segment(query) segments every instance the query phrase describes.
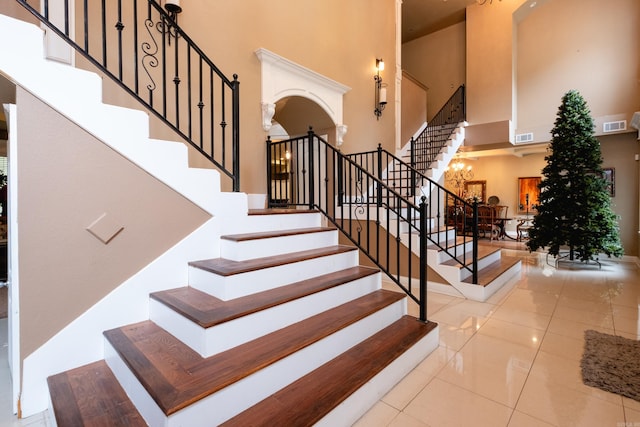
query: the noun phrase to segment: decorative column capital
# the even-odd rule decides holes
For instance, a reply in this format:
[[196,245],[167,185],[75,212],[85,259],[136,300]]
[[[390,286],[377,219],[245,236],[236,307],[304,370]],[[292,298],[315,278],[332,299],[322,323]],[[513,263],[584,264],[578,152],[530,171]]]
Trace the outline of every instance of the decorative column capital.
[[272,124],[272,119],[275,113],[275,109],[276,105],[273,103],[261,102],[262,114],[262,126],[265,131],[270,131]]
[[342,124],[338,125],[336,125],[336,144],[338,147],[342,145],[344,136],[347,132],[349,126]]

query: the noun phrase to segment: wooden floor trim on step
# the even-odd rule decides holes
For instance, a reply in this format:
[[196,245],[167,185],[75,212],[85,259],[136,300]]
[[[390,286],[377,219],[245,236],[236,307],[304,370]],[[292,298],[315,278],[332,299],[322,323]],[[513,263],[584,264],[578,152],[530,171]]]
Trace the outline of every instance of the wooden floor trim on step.
[[105,337],[165,414],[170,415],[290,355],[404,298],[402,293],[379,290],[249,342],[210,357],[204,358],[151,321],[145,321],[104,332]]
[[396,322],[327,363],[221,425],[225,427],[264,426],[310,426],[315,424],[358,389],[368,382],[393,361],[430,332],[438,325],[432,322],[424,323],[410,316],[404,316]]
[[[478,281],[477,285],[485,287],[489,285],[497,278],[505,272],[509,270],[523,259],[519,257],[501,255],[501,259],[478,271]],[[472,284],[472,278],[470,277],[463,280],[462,282]]]
[[227,235],[222,235],[220,239],[238,242],[248,241],[269,238],[282,237],[316,233],[333,231],[338,230],[334,227],[312,227],[308,228],[304,228],[285,230],[270,231],[262,232]]
[[195,261],[189,263],[189,266],[197,268],[223,276],[229,276],[237,274],[299,262],[321,257],[335,255],[358,250],[354,246],[335,245],[318,249],[314,249],[287,254],[277,255],[240,261],[236,261],[223,258]]
[[248,215],[269,215],[292,214],[302,214],[319,213],[319,211],[314,209],[310,209],[304,208],[306,209],[286,208],[267,208],[263,209],[248,209]]
[[58,427],[95,426],[121,426],[138,427],[147,426],[147,424],[129,399],[116,378],[104,360],[103,360],[51,376],[47,380],[51,397],[53,411]]
[[378,273],[379,269],[357,266],[316,277],[284,286],[227,301],[222,300],[191,287],[185,287],[152,293],[150,297],[164,304],[205,329],[222,323],[322,291]]

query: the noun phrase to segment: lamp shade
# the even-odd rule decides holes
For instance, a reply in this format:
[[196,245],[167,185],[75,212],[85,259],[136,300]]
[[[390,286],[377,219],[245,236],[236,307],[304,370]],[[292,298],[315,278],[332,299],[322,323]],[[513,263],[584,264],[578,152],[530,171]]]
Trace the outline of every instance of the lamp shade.
[[182,9],[180,5],[180,0],[166,0],[165,2],[165,6],[164,6],[167,11],[171,13],[178,13],[182,12]]

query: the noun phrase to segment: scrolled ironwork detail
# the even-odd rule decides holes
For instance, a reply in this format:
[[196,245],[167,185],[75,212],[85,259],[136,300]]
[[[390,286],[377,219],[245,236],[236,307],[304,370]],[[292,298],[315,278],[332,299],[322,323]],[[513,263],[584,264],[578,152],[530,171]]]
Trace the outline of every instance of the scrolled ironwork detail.
[[155,82],[148,67],[153,68],[157,68],[159,64],[159,60],[156,56],[159,49],[158,45],[150,29],[155,27],[155,25],[151,19],[145,19],[145,28],[146,28],[152,43],[148,42],[142,42],[141,47],[142,51],[144,54],[141,60],[142,66],[149,79],[150,83],[146,86],[149,91],[154,91],[157,87]]
[[354,201],[355,203],[354,216],[356,220],[357,224],[356,230],[359,236],[363,228],[361,220],[358,214],[365,216],[365,196],[362,187],[362,177],[360,173],[356,180],[355,184],[356,196]]

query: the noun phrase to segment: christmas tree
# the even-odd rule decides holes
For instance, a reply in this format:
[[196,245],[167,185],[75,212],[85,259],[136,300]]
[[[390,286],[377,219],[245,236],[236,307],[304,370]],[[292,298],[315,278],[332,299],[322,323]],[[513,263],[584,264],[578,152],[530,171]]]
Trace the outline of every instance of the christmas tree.
[[616,216],[611,207],[611,199],[603,173],[601,152],[599,142],[595,137],[595,126],[588,107],[582,96],[573,89],[564,95],[555,120],[549,154],[545,158],[547,164],[542,171],[544,177],[540,185],[540,198],[527,246],[530,251],[546,247],[551,255],[586,261],[597,259],[598,254],[604,253],[610,256],[622,256],[623,250],[620,240]]

